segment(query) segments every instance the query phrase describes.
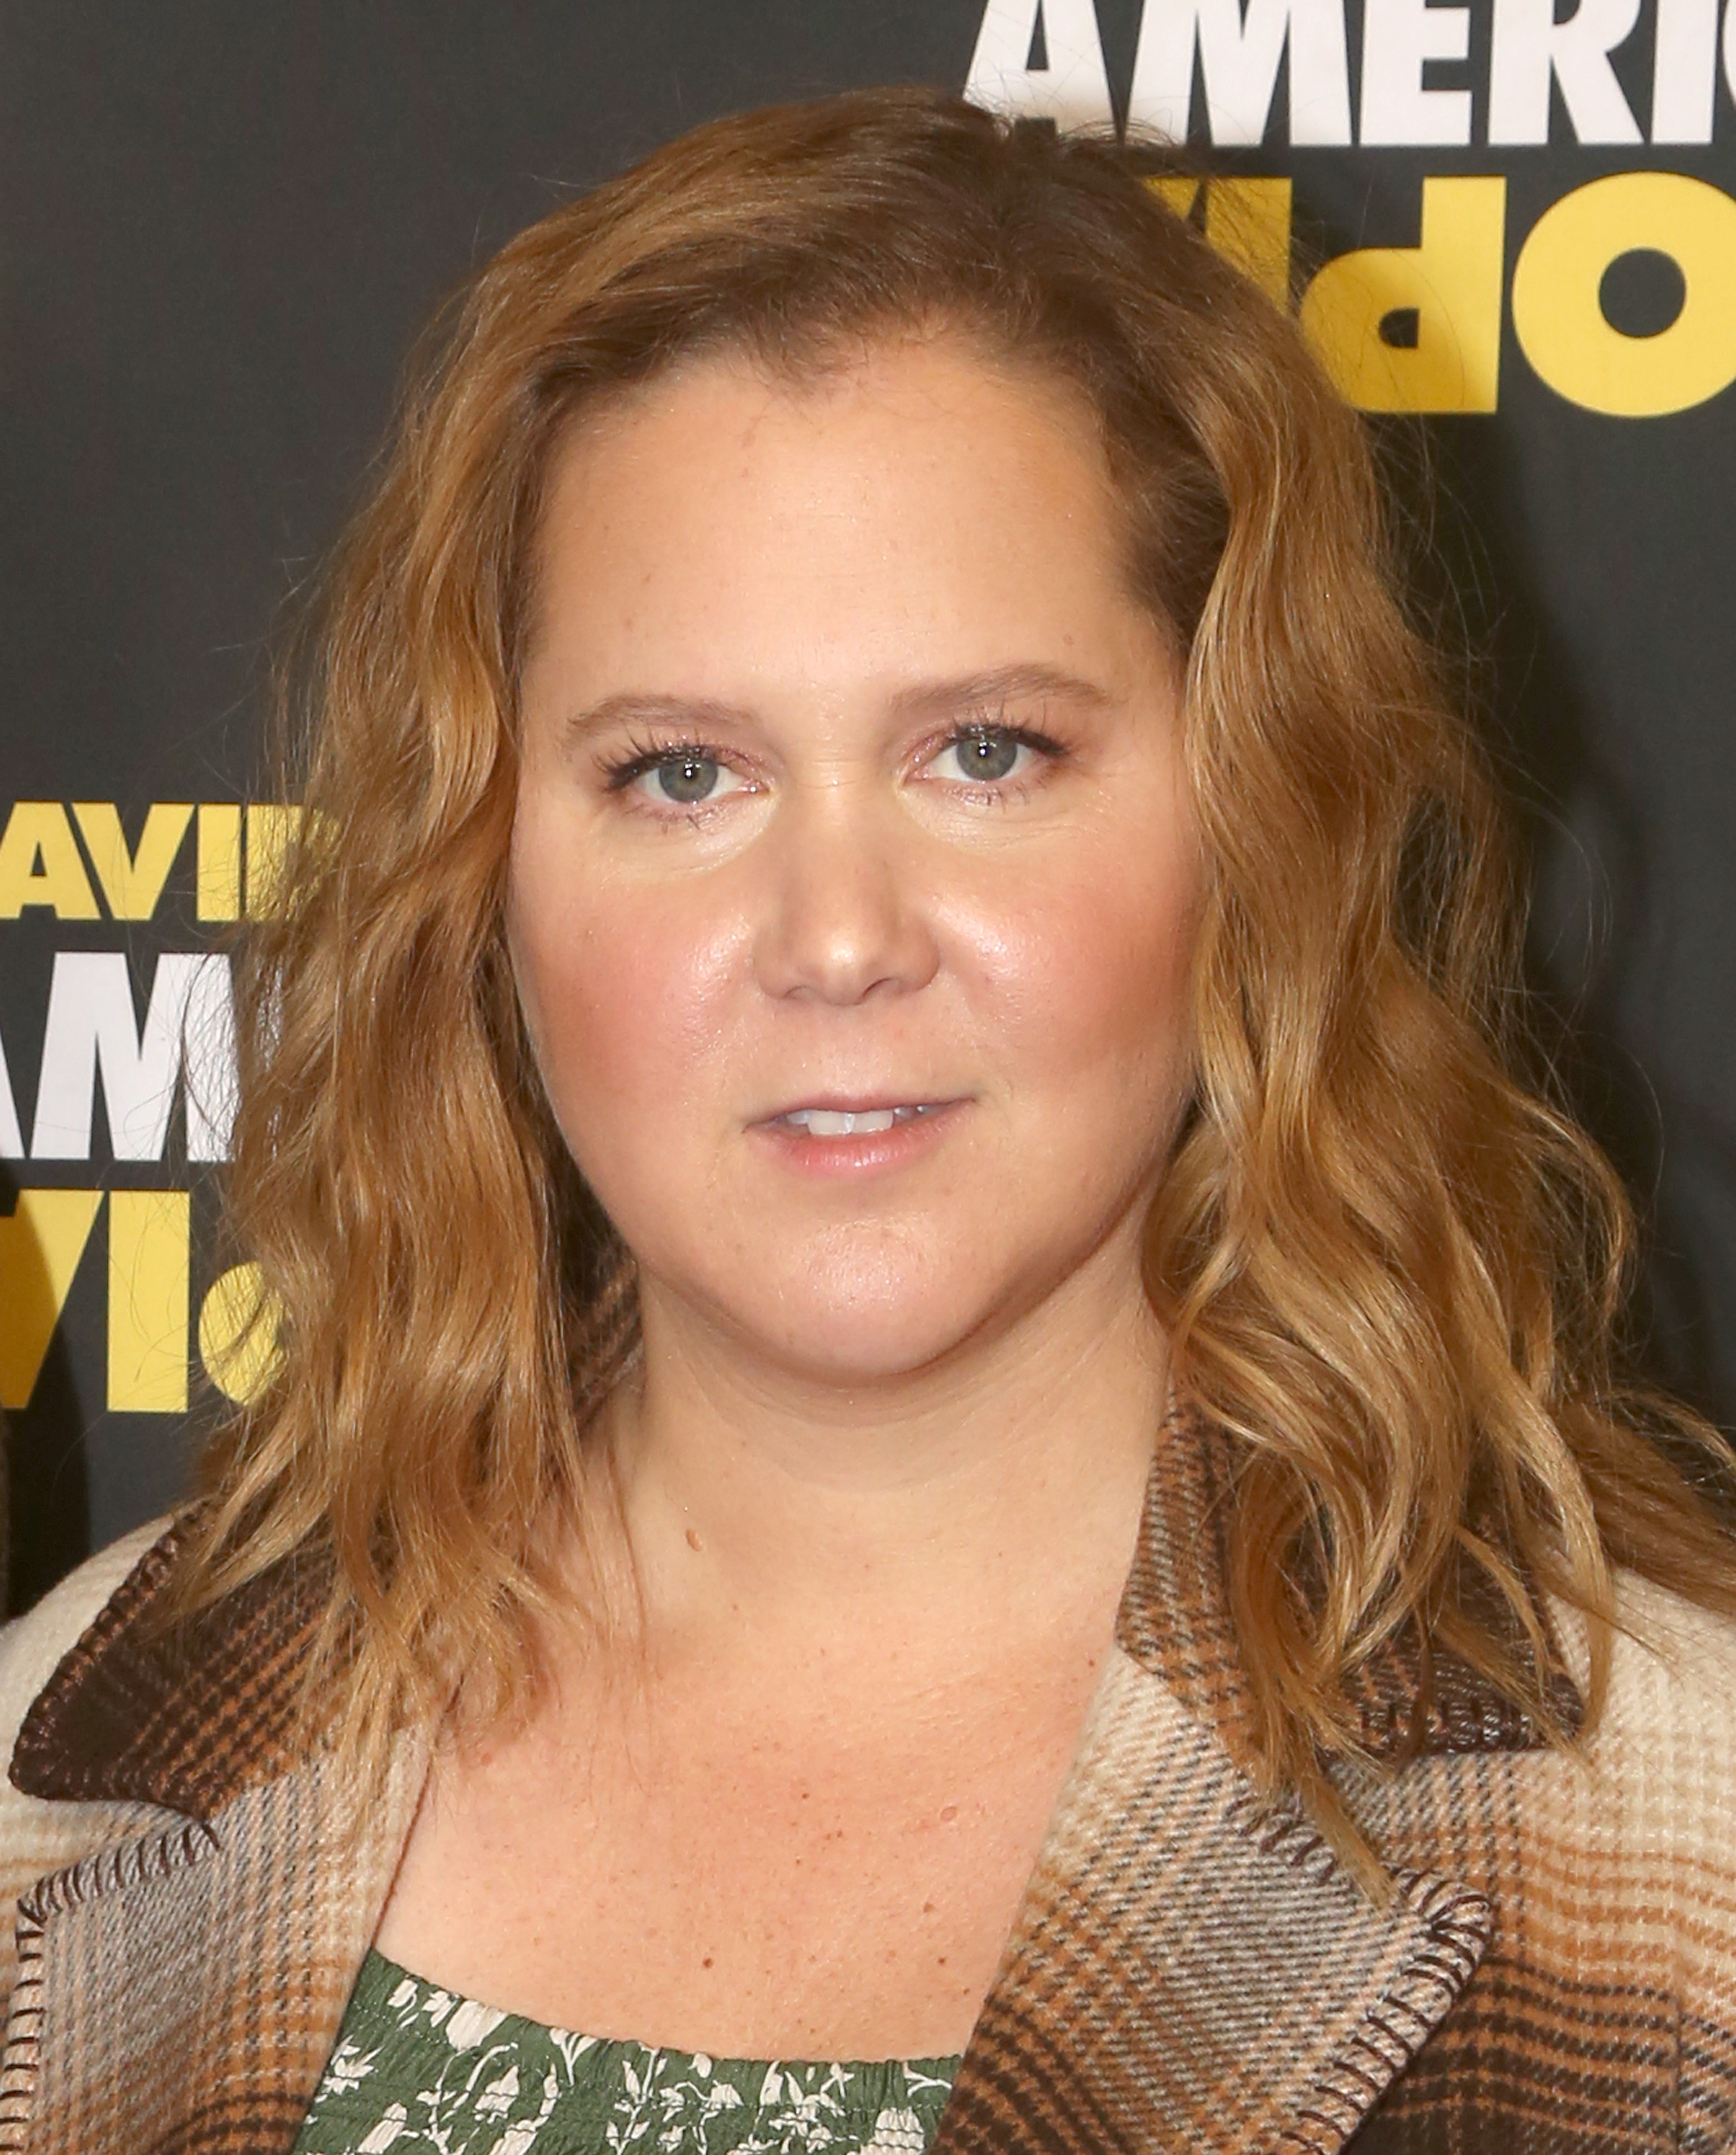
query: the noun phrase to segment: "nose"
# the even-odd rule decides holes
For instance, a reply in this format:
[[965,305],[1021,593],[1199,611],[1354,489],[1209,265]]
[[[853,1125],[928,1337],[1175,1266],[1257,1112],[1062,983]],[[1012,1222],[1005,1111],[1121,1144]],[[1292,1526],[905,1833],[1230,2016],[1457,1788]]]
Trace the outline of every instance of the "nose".
[[761,868],[767,878],[764,904],[754,952],[756,977],[763,991],[779,998],[804,998],[841,1007],[858,1004],[874,993],[918,990],[933,978],[938,962],[914,834],[898,832],[891,809],[848,782],[821,787],[783,803],[774,827],[762,840]]

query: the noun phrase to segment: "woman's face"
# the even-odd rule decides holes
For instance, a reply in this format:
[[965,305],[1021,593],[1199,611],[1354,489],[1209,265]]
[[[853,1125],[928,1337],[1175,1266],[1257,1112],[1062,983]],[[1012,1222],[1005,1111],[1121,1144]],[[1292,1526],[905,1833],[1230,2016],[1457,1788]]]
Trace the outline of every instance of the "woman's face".
[[640,1262],[648,1317],[678,1312],[805,1378],[848,1386],[922,1369],[1018,1322],[1081,1278],[1137,1297],[1139,1231],[1191,1084],[1188,965],[1202,870],[1183,775],[1176,660],[1122,581],[1108,471],[1089,417],[1068,392],[942,340],[891,343],[811,387],[772,383],[743,361],[697,361],[635,392],[569,441],[551,478],[534,642],[523,679],[522,774],[511,859],[508,930],[521,997],[552,1103],[578,1164]]

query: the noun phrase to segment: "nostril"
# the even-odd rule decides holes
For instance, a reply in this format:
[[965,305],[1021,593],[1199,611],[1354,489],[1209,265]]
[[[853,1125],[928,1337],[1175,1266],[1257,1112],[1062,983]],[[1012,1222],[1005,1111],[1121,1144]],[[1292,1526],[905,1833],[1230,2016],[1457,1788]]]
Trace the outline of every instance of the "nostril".
[[841,862],[822,856],[805,873],[790,877],[774,898],[758,942],[758,963],[760,985],[774,996],[804,996],[843,1006],[922,986],[933,976],[938,959],[921,899],[874,866],[840,874]]

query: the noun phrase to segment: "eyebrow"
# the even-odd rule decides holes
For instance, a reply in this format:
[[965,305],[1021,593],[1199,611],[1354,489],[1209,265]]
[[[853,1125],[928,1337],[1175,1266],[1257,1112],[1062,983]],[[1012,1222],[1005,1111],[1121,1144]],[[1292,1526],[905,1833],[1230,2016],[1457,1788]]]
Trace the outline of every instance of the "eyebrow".
[[[1052,699],[1095,709],[1110,709],[1116,699],[1099,683],[1041,662],[1026,662],[962,676],[914,683],[895,693],[890,708],[901,719],[931,718],[1029,699]],[[615,693],[561,722],[562,743],[569,747],[599,732],[616,725],[664,724],[707,729],[754,724],[756,714],[750,708],[718,701],[629,690]]]

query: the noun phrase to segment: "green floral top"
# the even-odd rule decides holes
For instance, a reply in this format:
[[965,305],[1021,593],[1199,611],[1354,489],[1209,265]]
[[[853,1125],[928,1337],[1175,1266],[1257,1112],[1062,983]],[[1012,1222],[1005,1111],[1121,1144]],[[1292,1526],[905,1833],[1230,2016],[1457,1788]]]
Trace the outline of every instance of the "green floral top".
[[727,2060],[569,2034],[452,1995],[371,1952],[364,1963],[333,2053],[296,2145],[296,2155],[610,2155],[634,2147],[652,2155],[922,2155],[932,2139],[958,2063],[957,2057],[849,2064]]

